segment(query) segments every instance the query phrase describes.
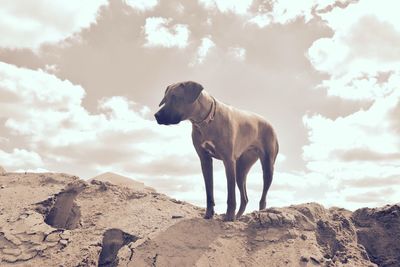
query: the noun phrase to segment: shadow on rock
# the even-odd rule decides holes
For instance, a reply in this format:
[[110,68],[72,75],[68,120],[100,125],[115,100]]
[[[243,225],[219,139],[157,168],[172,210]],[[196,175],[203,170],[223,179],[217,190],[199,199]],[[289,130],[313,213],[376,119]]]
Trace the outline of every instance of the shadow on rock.
[[66,229],[70,230],[78,228],[80,220],[81,215],[79,206],[75,202],[75,198],[83,191],[87,184],[80,182],[68,185],[64,190],[52,197],[44,201],[37,204],[38,205],[36,211],[45,215],[45,222],[49,225],[55,228]]
[[373,262],[383,267],[392,267],[399,266],[400,260],[400,204],[395,205],[372,209],[366,208],[357,210],[353,213],[352,218],[357,229],[358,242],[364,246],[372,262]]
[[134,242],[138,239],[137,237],[124,232],[119,229],[109,229],[104,233],[102,243],[102,249],[99,258],[98,266],[102,266],[113,267],[118,265],[118,251],[124,246],[132,242]]

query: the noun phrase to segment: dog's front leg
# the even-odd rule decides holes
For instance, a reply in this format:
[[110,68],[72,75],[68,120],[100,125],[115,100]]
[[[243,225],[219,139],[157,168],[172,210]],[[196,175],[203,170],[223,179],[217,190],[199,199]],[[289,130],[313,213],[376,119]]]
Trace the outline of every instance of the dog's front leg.
[[228,160],[223,161],[225,168],[227,180],[228,195],[227,202],[227,211],[224,220],[227,221],[233,221],[235,220],[236,200],[235,194],[236,178],[236,162],[232,159]]
[[210,156],[206,154],[202,154],[204,155],[200,155],[201,166],[205,184],[207,200],[207,207],[206,212],[204,216],[205,219],[209,219],[213,217],[214,213],[214,208],[215,202],[214,204],[213,185],[213,169],[212,160],[211,156]]

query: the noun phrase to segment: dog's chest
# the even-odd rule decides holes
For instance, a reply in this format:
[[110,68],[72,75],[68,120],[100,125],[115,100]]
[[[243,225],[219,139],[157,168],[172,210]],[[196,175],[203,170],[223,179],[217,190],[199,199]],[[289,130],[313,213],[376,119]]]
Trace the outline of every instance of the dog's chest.
[[217,155],[216,156],[216,151],[214,143],[211,141],[204,141],[201,143],[201,147],[208,152],[211,156],[216,157]]

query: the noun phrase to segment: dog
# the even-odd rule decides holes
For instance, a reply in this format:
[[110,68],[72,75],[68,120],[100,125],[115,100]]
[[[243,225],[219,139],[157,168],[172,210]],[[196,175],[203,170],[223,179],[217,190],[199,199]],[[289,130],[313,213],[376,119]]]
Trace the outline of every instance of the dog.
[[[207,206],[204,218],[209,219],[214,216],[213,172],[212,158],[222,160],[225,168],[228,192],[227,203],[227,209],[224,219],[226,221],[233,221],[244,213],[248,200],[246,188],[246,177],[253,164],[260,158],[263,172],[263,189],[261,199],[259,203],[259,210],[266,209],[266,196],[272,181],[275,161],[279,150],[279,146],[276,134],[271,125],[259,115],[234,108],[219,101],[206,92],[201,84],[191,81],[174,83],[166,88],[164,96],[159,105],[161,109],[154,115],[158,124],[167,125],[173,125],[185,120],[190,120],[192,124],[192,139],[194,147],[199,157],[205,184],[207,201]],[[236,207],[235,182],[240,190],[240,207],[235,217]]]

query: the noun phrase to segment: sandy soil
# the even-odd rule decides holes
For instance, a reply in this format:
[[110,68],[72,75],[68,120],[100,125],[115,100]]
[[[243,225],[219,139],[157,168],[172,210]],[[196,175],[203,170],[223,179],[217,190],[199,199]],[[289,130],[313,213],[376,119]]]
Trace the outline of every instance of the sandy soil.
[[326,209],[315,202],[282,208],[271,208],[264,211],[251,213],[234,222],[223,222],[219,214],[212,220],[203,220],[204,209],[168,197],[135,181],[124,184],[126,178],[110,173],[100,176],[101,180],[93,179],[88,182],[67,174],[46,173],[40,174],[8,173],[1,171],[0,179],[0,266],[378,266],[400,266],[400,204],[374,209],[360,209],[353,213],[339,208]]

